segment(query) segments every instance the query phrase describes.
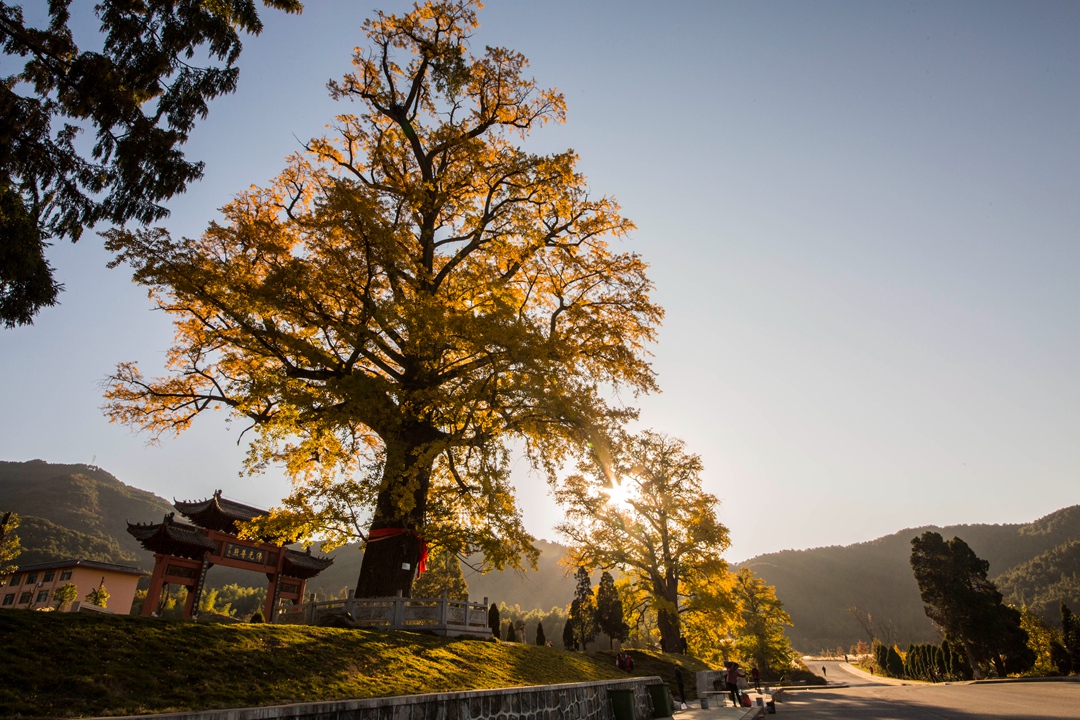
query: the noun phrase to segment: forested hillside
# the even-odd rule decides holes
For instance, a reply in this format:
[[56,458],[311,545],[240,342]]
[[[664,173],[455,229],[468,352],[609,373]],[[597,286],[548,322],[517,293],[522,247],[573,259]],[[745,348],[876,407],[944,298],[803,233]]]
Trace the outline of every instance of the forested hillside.
[[1062,598],[1076,606],[1080,600],[1080,505],[1057,511],[1030,524],[931,526],[909,529],[864,543],[847,546],[784,551],[756,557],[744,563],[774,586],[795,624],[789,633],[795,646],[808,653],[824,648],[846,647],[868,637],[846,609],[854,606],[871,615],[881,636],[888,636],[902,644],[937,640],[937,634],[926,617],[910,565],[911,539],[927,531],[937,531],[947,538],[958,536],[990,564],[989,576],[996,579],[1007,603],[1028,604],[1051,621],[1056,621],[1058,603]]
[[71,558],[76,558],[135,565],[148,569],[152,567],[152,554],[144,551],[126,531],[126,522],[158,520],[173,509],[170,502],[151,493],[126,485],[109,473],[95,466],[79,464],[52,464],[37,459],[26,462],[0,462],[0,511],[15,511],[22,520],[18,531],[23,549],[19,562],[25,564]]

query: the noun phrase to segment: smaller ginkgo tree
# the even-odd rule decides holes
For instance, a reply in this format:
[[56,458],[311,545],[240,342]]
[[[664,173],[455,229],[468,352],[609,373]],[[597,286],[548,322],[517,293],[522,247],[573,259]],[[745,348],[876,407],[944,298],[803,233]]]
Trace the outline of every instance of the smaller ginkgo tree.
[[567,519],[556,528],[571,541],[567,563],[588,568],[619,569],[637,578],[638,586],[647,590],[649,609],[656,614],[662,649],[666,652],[679,652],[683,645],[679,614],[689,609],[689,588],[726,573],[727,566],[721,555],[729,545],[728,529],[717,518],[718,499],[703,490],[701,480],[703,467],[699,456],[688,452],[682,440],[649,430],[634,435],[620,434],[609,447],[599,447],[556,489],[555,498],[564,508]]

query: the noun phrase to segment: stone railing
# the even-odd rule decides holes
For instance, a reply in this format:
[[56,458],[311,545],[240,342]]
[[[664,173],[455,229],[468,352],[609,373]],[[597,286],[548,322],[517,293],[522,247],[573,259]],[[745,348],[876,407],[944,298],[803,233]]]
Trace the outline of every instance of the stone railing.
[[402,696],[236,709],[199,711],[108,719],[113,720],[133,720],[139,718],[162,720],[380,720],[387,718],[444,718],[448,720],[495,720],[511,718],[523,720],[611,720],[615,717],[612,700],[615,695],[629,693],[635,720],[645,720],[655,717],[648,686],[663,684],[658,676],[618,680]]
[[467,597],[464,601],[449,600],[444,592],[442,598],[434,599],[394,597],[384,598],[349,598],[324,601],[311,601],[294,605],[282,605],[277,608],[272,622],[280,624],[317,624],[328,615],[343,615],[360,626],[394,630],[421,630],[452,637],[461,636],[491,638],[491,632],[488,626],[488,599],[484,598],[483,603],[470,602]]

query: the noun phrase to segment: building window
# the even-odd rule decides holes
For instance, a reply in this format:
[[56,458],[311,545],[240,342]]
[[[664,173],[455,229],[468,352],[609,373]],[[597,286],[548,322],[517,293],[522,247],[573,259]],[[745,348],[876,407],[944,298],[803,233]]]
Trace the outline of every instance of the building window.
[[49,591],[47,590],[42,590],[38,592],[37,597],[35,602],[40,603],[48,601]]
[[45,572],[43,578],[42,582],[49,582],[53,580],[55,576],[55,571],[50,570]]
[[9,593],[4,596],[2,604],[4,606],[10,606],[14,604],[16,593]]
[[34,584],[37,580],[37,573],[29,573],[26,578],[26,584]]
[[32,592],[24,592],[20,594],[18,604],[24,604],[29,603],[32,597]]
[[15,575],[11,577],[9,585],[12,586],[17,586],[20,584],[22,577],[21,575]]
[[72,570],[61,570],[60,580],[63,581],[70,580],[72,575]]

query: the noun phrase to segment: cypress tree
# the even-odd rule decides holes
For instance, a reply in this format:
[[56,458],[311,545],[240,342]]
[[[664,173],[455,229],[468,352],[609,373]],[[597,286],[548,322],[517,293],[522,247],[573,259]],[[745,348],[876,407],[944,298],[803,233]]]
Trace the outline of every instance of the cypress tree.
[[500,636],[501,625],[499,609],[493,602],[489,609],[488,620],[488,624],[494,638],[498,639]]
[[505,626],[505,630],[504,637],[505,641],[510,642],[515,642],[516,640],[514,633],[514,625],[512,620],[507,620]]
[[1080,672],[1080,618],[1073,614],[1064,601],[1060,602],[1060,610],[1062,618],[1063,640],[1063,645],[1068,654],[1072,671]]
[[568,617],[563,629],[562,640],[565,649],[570,650],[574,650],[575,639],[575,635],[572,622]]
[[1068,676],[1072,668],[1071,660],[1068,651],[1062,644],[1055,640],[1050,642],[1050,656],[1051,664],[1056,668],[1058,673],[1063,676]]
[[538,646],[545,646],[547,641],[546,640],[545,632],[542,623],[538,621],[536,635],[535,644]]
[[918,677],[918,672],[916,666],[917,645],[911,644],[910,643],[903,661],[904,669],[904,675],[909,678],[914,679]]
[[879,640],[874,639],[872,647],[872,653],[875,665],[883,675],[888,675],[888,650]]
[[890,677],[899,678],[903,677],[904,669],[903,661],[901,657],[894,646],[890,646],[887,650],[886,664],[887,668],[887,673]]
[[629,633],[629,628],[623,618],[623,604],[614,583],[612,575],[605,570],[601,577],[596,594],[596,623],[599,630],[609,636],[609,649],[613,649],[614,641],[625,641]]

